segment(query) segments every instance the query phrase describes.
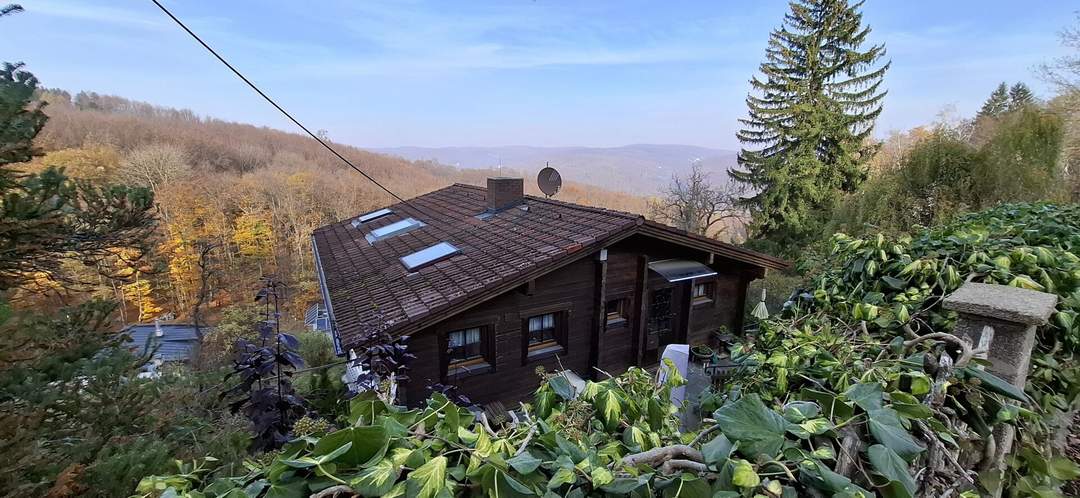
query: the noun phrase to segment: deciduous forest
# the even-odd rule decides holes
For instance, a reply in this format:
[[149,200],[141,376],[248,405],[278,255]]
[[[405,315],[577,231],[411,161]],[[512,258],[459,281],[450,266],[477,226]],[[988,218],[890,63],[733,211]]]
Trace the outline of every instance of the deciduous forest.
[[[189,111],[163,108],[114,96],[46,89],[40,96],[49,120],[34,142],[43,154],[24,166],[29,172],[61,167],[70,177],[97,183],[119,183],[149,187],[154,195],[159,222],[153,236],[153,255],[132,271],[128,284],[83,276],[81,290],[120,301],[117,317],[123,323],[147,321],[165,314],[189,320],[205,277],[207,288],[203,310],[214,316],[220,308],[246,300],[262,275],[276,274],[289,285],[288,309],[295,314],[316,300],[310,238],[313,228],[393,203],[393,199],[339,161],[310,138],[297,134],[197,116]],[[405,199],[457,182],[482,185],[487,177],[500,174],[491,170],[461,170],[428,162],[412,162],[335,143],[353,161]],[[576,183],[569,181],[559,193],[557,199],[632,212],[645,212],[645,199]],[[41,282],[41,287],[20,297],[29,301],[74,299],[71,289]],[[526,182],[529,193],[542,196],[531,179]]]

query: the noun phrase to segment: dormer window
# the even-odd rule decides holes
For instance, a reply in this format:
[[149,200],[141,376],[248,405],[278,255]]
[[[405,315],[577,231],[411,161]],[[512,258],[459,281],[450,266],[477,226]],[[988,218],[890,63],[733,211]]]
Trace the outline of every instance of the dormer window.
[[415,229],[425,226],[422,222],[413,218],[407,218],[373,230],[365,236],[369,243],[373,243],[382,240],[403,234]]

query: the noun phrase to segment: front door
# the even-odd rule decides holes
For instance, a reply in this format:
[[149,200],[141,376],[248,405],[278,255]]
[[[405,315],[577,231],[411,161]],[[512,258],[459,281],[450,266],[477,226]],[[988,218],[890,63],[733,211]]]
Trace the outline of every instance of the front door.
[[649,292],[649,302],[646,326],[646,363],[654,363],[658,361],[660,353],[666,345],[676,341],[674,324],[673,287],[668,287],[653,290]]

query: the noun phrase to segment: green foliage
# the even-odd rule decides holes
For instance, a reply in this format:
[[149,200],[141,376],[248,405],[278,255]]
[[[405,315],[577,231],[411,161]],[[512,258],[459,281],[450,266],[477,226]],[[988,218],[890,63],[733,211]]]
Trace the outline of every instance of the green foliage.
[[975,145],[963,135],[959,129],[940,127],[918,143],[908,152],[899,168],[885,173],[867,182],[861,191],[848,198],[834,213],[834,223],[839,229],[857,233],[879,230],[889,233],[905,233],[920,226],[930,226],[946,222],[963,213],[992,207],[1003,202],[1053,200],[1059,197],[1063,182],[1058,164],[1063,132],[1062,121],[1056,113],[1034,106],[1026,106],[1016,111],[980,121],[979,127],[990,134],[980,145]]
[[[13,164],[27,161],[39,153],[33,147],[33,139],[45,124],[46,118],[41,103],[34,103],[38,80],[18,64],[5,63],[0,70],[0,249],[0,290],[8,290],[43,277],[64,281],[63,262],[74,260],[93,266],[99,261],[113,258],[116,250],[123,248],[146,249],[154,225],[153,198],[149,190],[115,185],[97,185],[84,181],[73,181],[60,169],[51,167],[38,174],[22,173],[12,168]],[[140,258],[130,258],[133,264]]]
[[879,87],[890,63],[873,67],[886,54],[883,44],[862,49],[871,30],[863,25],[858,3],[850,6],[846,0],[797,0],[791,2],[783,26],[771,33],[765,61],[758,67],[764,79],[754,77],[751,81],[755,94],[747,97],[749,117],[741,121],[746,127],[738,133],[738,139],[749,147],[739,154],[740,169],[730,171],[732,179],[748,187],[753,195],[746,201],[753,217],[752,227],[756,235],[777,241],[787,248],[793,248],[818,234],[839,192],[852,192],[865,178],[866,164],[875,148],[868,140],[885,92]]

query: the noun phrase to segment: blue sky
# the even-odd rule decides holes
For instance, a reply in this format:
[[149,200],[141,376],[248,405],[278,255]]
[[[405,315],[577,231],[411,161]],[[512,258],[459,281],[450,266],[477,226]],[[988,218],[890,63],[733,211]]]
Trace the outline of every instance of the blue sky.
[[[317,2],[233,0],[219,1],[170,0],[165,5],[312,129],[327,129],[334,140],[362,146],[545,145],[614,146],[635,143],[676,143],[736,149],[737,118],[744,116],[747,82],[761,61],[770,30],[778,26],[788,5],[778,1],[503,1],[321,0]],[[26,12],[1,21],[4,43],[0,60],[22,60],[47,86],[109,93],[162,105],[192,109],[199,114],[290,130],[294,128],[160,13],[149,0],[21,0]],[[933,121],[945,107],[965,115],[973,113],[998,82],[1024,80],[1043,98],[1050,90],[1034,76],[1034,66],[1062,53],[1056,32],[1075,19],[1076,4],[1064,1],[867,1],[863,19],[872,26],[871,42],[884,42],[894,66],[885,79],[889,94],[878,127],[879,135]]]

